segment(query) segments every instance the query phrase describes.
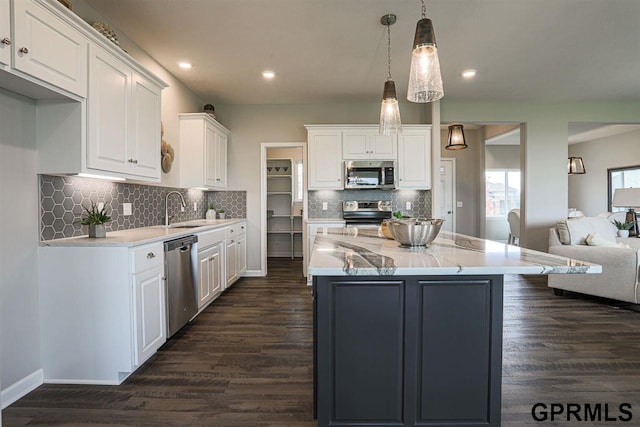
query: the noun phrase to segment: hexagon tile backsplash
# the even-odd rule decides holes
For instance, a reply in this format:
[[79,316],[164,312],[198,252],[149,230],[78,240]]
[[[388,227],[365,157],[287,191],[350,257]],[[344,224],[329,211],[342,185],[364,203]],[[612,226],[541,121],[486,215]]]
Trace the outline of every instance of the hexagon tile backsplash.
[[[40,240],[47,240],[84,235],[88,233],[87,228],[79,223],[84,211],[83,206],[90,207],[91,203],[104,203],[108,215],[112,216],[112,221],[107,224],[107,231],[111,231],[164,224],[165,198],[168,191],[179,191],[183,196],[187,205],[183,213],[180,208],[180,198],[174,194],[168,199],[170,223],[204,218],[209,203],[225,209],[227,218],[246,218],[246,191],[236,191],[206,192],[200,190],[182,189],[126,183],[116,183],[103,180],[64,176],[40,175]],[[132,203],[132,214],[128,216],[123,215],[123,203]]]
[[[396,190],[392,191],[378,190],[346,190],[342,191],[322,190],[308,192],[308,218],[319,219],[329,219],[342,218],[342,202],[349,200],[366,201],[391,200],[393,212],[400,211],[405,215],[413,217],[431,217],[431,191],[427,190]],[[412,210],[406,210],[406,202],[411,202],[412,206]],[[327,210],[322,209],[322,202],[327,202]]]

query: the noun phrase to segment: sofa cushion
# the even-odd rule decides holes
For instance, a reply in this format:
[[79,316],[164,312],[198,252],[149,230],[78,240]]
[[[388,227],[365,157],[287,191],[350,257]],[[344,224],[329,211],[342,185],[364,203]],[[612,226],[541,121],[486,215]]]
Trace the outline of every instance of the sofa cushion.
[[607,218],[597,217],[583,217],[581,218],[573,218],[560,221],[557,223],[557,227],[559,238],[562,244],[581,245],[585,245],[587,236],[594,233],[598,233],[601,237],[614,243],[616,242],[616,235],[617,229]]
[[599,233],[593,233],[589,234],[585,240],[587,245],[589,246],[612,247],[630,248],[630,246],[623,243],[617,243],[610,240],[602,237]]

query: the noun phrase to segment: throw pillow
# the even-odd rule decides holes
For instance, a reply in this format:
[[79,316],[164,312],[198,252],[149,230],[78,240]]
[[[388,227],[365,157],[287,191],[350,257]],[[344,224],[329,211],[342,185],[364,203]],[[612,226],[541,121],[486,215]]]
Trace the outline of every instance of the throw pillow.
[[585,240],[587,245],[591,246],[612,247],[629,248],[629,245],[621,243],[616,243],[609,240],[601,236],[597,233],[589,234]]

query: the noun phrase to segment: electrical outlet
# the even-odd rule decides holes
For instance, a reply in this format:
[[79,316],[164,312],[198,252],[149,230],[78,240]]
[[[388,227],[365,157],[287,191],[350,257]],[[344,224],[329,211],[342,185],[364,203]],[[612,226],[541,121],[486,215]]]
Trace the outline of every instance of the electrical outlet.
[[100,211],[104,208],[104,204],[103,202],[99,202],[97,205],[97,209]]
[[185,212],[185,206],[182,206],[181,204],[181,212]]
[[123,216],[128,216],[132,215],[132,204],[130,203],[123,203],[122,208],[123,206]]
[[326,202],[322,202],[322,210],[324,211],[328,210],[328,203]]
[[194,202],[193,206],[193,210],[196,211],[197,211],[197,202]]
[[406,203],[406,210],[411,210],[412,208],[412,203],[408,201]]
[[463,208],[463,202],[461,201],[457,201],[456,206],[458,208]]

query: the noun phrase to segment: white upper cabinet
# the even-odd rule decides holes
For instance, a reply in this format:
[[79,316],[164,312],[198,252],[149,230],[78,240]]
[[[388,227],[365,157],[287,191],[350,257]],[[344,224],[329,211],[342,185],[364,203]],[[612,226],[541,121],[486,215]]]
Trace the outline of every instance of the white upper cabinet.
[[152,181],[160,181],[160,87],[137,74],[125,63],[100,47],[90,46],[90,75],[88,105],[88,154],[87,167],[108,173],[119,173],[131,178]]
[[[87,53],[88,39],[78,30],[36,2],[28,0],[17,0],[13,2],[14,36],[11,45],[13,53],[13,67],[17,70],[84,98],[87,92]],[[3,13],[1,9],[7,6],[0,6],[0,20]],[[7,0],[0,0],[3,4]],[[5,45],[1,50],[6,49]]]
[[190,114],[179,114],[180,128],[180,185],[183,187],[221,189],[227,189],[227,147],[230,131],[205,113],[194,113]]
[[334,189],[339,190],[343,188],[342,135],[341,129],[329,129],[320,127],[306,126],[308,133],[308,189],[312,190],[323,189]]
[[10,65],[11,53],[11,44],[10,11],[10,0],[0,0],[0,69],[4,68],[4,66]]
[[379,135],[377,127],[366,127],[368,128],[348,129],[343,130],[343,158],[346,160],[367,160],[371,159],[392,160],[396,160],[396,142],[393,135]]
[[431,126],[403,126],[403,130],[402,134],[398,135],[398,159],[397,163],[398,171],[398,189],[431,189]]

